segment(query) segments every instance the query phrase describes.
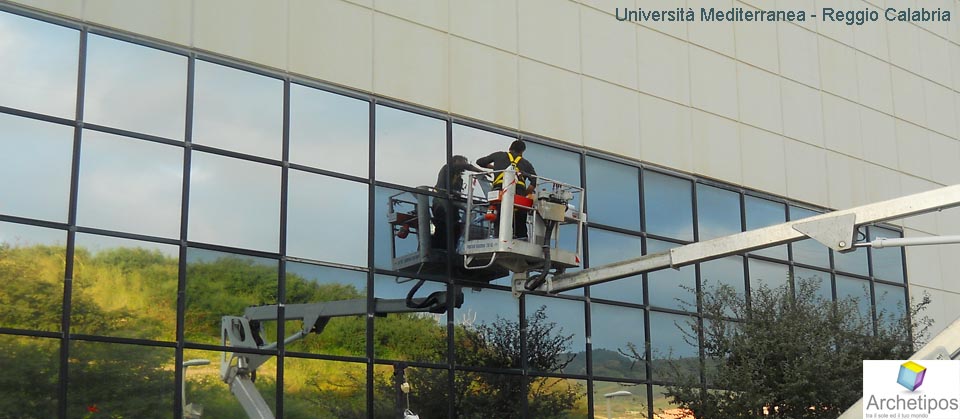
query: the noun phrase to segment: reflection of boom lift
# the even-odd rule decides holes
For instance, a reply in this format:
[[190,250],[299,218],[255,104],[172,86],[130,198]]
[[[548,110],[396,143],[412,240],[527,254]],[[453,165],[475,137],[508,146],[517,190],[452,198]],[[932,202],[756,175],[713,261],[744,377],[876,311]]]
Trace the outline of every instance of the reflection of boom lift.
[[[249,417],[253,419],[275,419],[274,415],[254,384],[257,369],[274,355],[254,353],[224,352],[221,357],[220,375],[222,380],[227,383]],[[302,320],[302,329],[284,339],[285,346],[311,333],[320,334],[331,319],[337,317],[365,315],[367,311],[367,299],[362,299],[300,304],[289,304],[284,306],[284,320]],[[223,316],[222,321],[222,345],[231,347],[267,351],[277,348],[277,342],[266,342],[261,333],[261,322],[278,320],[278,305],[248,307],[242,316]],[[447,310],[448,296],[447,292],[434,292],[427,297],[413,301],[419,308],[409,308],[407,300],[375,299],[373,311],[376,315],[385,315],[391,313],[402,313],[421,312],[442,313]],[[457,292],[452,302],[455,308],[461,306],[464,294]]]

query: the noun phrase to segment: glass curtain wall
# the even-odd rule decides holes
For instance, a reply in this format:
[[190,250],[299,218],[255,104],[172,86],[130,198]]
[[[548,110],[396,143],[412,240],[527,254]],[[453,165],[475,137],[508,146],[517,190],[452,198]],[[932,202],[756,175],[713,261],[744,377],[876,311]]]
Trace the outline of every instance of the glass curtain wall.
[[[702,320],[694,293],[724,283],[745,297],[758,286],[788,286],[794,278],[816,278],[826,299],[856,296],[864,313],[886,321],[905,314],[906,282],[902,251],[863,249],[841,256],[808,240],[671,271],[654,272],[552,296],[538,293],[513,298],[506,277],[479,284],[457,278],[459,259],[449,252],[438,270],[427,272],[399,268],[397,257],[418,248],[418,236],[436,235],[436,225],[402,238],[387,220],[391,213],[453,201],[461,191],[435,190],[442,167],[458,154],[473,162],[522,138],[528,143],[526,157],[542,176],[585,187],[590,226],[584,233],[586,266],[595,266],[815,214],[825,210],[556,143],[528,134],[509,131],[167,45],[137,41],[96,28],[0,11],[0,173],[0,248],[0,406],[22,418],[176,417],[243,417],[242,408],[220,376],[221,359],[231,351],[264,357],[254,385],[278,417],[389,418],[408,408],[424,417],[592,417],[606,409],[645,418],[670,407],[662,395],[667,360],[679,360],[697,371],[700,349],[681,329]],[[401,299],[422,280],[418,294],[464,290],[464,304],[436,313],[373,315],[378,300]],[[267,347],[242,349],[223,339],[224,316],[239,316],[255,305],[267,307],[257,329]],[[277,307],[342,302],[357,315],[337,317],[315,329]],[[870,237],[900,237],[895,227],[871,227],[862,233]],[[302,330],[316,332],[286,343],[281,340]],[[403,381],[411,385],[409,399],[397,390]],[[604,398],[613,391],[628,391],[630,397]]]

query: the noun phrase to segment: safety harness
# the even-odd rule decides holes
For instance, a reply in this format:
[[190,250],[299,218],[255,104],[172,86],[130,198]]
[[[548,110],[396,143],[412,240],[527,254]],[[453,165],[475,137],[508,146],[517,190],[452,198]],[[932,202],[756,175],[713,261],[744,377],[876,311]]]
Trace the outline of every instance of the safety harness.
[[[517,185],[522,187],[526,186],[518,164],[523,157],[519,155],[515,157],[509,151],[507,154],[511,164],[513,168],[517,173]],[[503,177],[504,173],[500,172],[496,177],[492,183],[493,186],[501,185],[503,181]]]

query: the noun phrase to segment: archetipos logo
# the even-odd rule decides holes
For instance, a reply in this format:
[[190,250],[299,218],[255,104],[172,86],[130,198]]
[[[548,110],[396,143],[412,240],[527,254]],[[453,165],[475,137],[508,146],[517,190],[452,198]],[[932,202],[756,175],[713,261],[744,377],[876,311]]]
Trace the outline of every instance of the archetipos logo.
[[863,361],[863,417],[874,419],[960,419],[960,361],[922,360],[923,364],[913,361]]

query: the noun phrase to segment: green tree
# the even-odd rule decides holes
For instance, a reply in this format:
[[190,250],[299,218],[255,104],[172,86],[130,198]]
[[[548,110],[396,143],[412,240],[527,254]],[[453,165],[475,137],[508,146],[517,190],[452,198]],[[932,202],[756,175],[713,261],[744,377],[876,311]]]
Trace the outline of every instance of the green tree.
[[819,296],[817,280],[797,280],[794,289],[785,286],[775,289],[763,287],[753,290],[749,304],[731,287],[723,285],[701,294],[704,318],[702,325],[693,321],[681,327],[694,342],[698,334],[702,334],[706,363],[706,375],[712,390],[704,390],[697,375],[685,373],[686,369],[677,368],[674,377],[676,384],[667,387],[666,395],[697,418],[835,418],[862,396],[862,360],[879,359],[903,359],[909,356],[924,337],[932,321],[919,313],[929,304],[928,296],[910,308],[911,317],[885,312],[878,313],[876,332],[869,314],[861,312],[855,299],[849,298],[836,302],[828,301]]

